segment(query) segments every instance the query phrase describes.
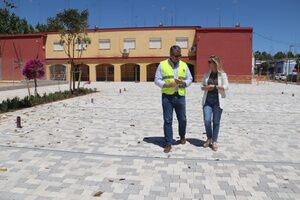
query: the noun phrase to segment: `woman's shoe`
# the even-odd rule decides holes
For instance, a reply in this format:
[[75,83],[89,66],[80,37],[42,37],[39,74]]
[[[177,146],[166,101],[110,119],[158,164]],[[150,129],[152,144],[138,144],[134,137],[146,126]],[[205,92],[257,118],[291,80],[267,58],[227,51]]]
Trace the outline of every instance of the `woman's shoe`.
[[218,149],[218,147],[217,142],[213,142],[212,145],[212,149],[213,151],[217,151]]
[[164,153],[169,153],[170,152],[172,148],[171,145],[166,145],[164,149]]
[[207,139],[207,140],[203,145],[204,148],[206,148],[210,146],[212,142],[212,140],[211,139]]

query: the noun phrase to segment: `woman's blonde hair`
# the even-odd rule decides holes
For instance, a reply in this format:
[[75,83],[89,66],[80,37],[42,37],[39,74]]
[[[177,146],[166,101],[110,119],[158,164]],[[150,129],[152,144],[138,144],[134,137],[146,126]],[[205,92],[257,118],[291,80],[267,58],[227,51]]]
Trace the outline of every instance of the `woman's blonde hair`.
[[215,55],[211,55],[209,58],[209,62],[211,62],[215,64],[218,72],[219,72],[223,73],[224,71],[222,68],[222,64],[220,59],[219,56]]

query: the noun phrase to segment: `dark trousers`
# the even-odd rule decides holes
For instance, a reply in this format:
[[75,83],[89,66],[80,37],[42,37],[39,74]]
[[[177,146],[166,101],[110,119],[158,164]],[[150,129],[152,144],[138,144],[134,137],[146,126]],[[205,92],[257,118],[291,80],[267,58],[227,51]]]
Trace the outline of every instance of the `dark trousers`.
[[173,118],[173,110],[175,110],[179,125],[178,130],[179,128],[179,133],[180,137],[185,137],[187,120],[186,119],[186,105],[185,96],[179,96],[178,94],[170,95],[162,94],[162,105],[163,109],[164,127],[164,131],[165,141],[167,145],[171,145],[173,141],[173,130],[172,126]]

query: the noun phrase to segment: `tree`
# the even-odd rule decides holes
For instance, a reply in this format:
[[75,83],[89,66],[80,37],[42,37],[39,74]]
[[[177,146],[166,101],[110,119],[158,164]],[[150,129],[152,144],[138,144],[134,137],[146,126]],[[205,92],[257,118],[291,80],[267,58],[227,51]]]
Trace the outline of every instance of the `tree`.
[[296,60],[296,62],[295,69],[296,67],[299,72],[300,67],[299,69],[300,65],[300,58],[299,56]]
[[[88,27],[88,15],[89,15],[87,10],[80,11],[76,9],[65,9],[64,11],[59,13],[54,17],[50,17],[47,21],[47,25],[39,24],[36,29],[50,32],[55,31],[59,32],[60,38],[60,43],[64,46],[64,50],[68,58],[69,62],[71,66],[70,75],[70,91],[75,90],[75,73],[79,72],[79,78],[81,74],[80,68],[78,71],[76,66],[78,66],[76,62],[82,55],[83,50],[92,42],[85,31]],[[78,88],[80,83],[80,78],[78,79]]]
[[278,52],[274,55],[274,59],[282,59],[286,58],[286,54],[284,52],[280,51]]
[[48,32],[48,26],[45,24],[38,23],[35,27],[35,31],[38,32]]
[[36,32],[58,32],[62,29],[64,28],[61,24],[61,23],[58,19],[57,21],[57,17],[51,18],[51,17],[47,19],[47,24],[38,23],[35,28],[36,30]]
[[288,51],[287,54],[287,58],[294,58],[295,57],[293,53],[294,52]]
[[263,51],[261,55],[262,55],[264,61],[265,60],[273,60],[273,56],[270,54],[264,51]]
[[15,2],[14,2],[10,0],[1,0],[4,4],[5,8],[12,8],[10,9],[16,8],[16,6]]
[[258,60],[273,60],[273,56],[270,54],[264,51],[262,52],[258,51],[257,50],[254,54],[255,59]]
[[0,34],[23,34],[32,33],[34,32],[34,28],[25,20],[27,19],[22,19],[17,16],[13,13],[9,13],[11,12],[6,8],[0,8]]
[[262,71],[264,74],[268,72],[270,66],[268,62],[264,62],[261,64],[262,70]]
[[[39,59],[31,59],[33,60],[29,60],[25,65],[22,71],[22,73],[28,81],[29,80],[34,80],[35,90],[35,95],[37,95],[37,79],[39,79],[43,78],[45,74],[45,70],[44,65]],[[29,97],[30,95],[30,90],[29,92]]]
[[260,60],[261,56],[261,52],[259,51],[255,51],[254,56],[256,60]]
[[297,82],[300,82],[300,56],[298,57],[297,58],[295,68],[297,71]]

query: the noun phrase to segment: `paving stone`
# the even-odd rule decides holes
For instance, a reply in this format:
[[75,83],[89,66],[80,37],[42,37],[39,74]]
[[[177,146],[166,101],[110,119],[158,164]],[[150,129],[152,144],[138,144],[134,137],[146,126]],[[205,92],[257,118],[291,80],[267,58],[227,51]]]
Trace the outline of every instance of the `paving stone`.
[[[295,200],[300,199],[300,150],[299,145],[300,93],[299,86],[271,83],[261,85],[251,84],[231,84],[221,122],[218,152],[202,148],[201,144],[205,141],[203,119],[200,101],[203,93],[199,90],[200,84],[192,84],[187,93],[187,135],[188,142],[184,145],[174,145],[171,153],[167,155],[163,153],[163,126],[160,90],[152,83],[91,83],[92,88],[96,87],[101,92],[93,94],[16,111],[0,115],[0,169],[4,168],[8,171],[0,171],[0,199],[78,199],[94,199],[93,195],[101,190],[103,199],[204,199],[249,200],[284,199]],[[28,92],[25,90],[1,91],[0,101],[12,95],[25,96]],[[39,87],[40,92],[48,92],[58,90],[55,86]],[[15,129],[15,118],[21,115],[23,128]],[[178,139],[178,123],[174,116],[174,139]],[[119,88],[127,87],[127,92],[118,95]],[[90,98],[94,98],[94,104],[90,104]],[[68,89],[68,84],[60,87]]]

